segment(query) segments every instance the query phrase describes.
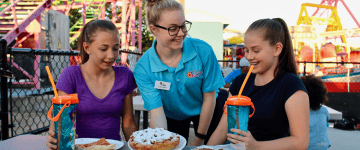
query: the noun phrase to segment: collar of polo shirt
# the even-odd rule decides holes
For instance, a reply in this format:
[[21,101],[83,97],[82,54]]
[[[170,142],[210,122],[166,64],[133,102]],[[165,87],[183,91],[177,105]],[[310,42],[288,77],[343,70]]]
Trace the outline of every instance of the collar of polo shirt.
[[[190,39],[186,37],[184,40],[183,47],[183,52],[182,57],[177,68],[175,72],[184,68],[183,62],[184,64],[197,56],[194,45],[192,44]],[[149,50],[150,64],[152,73],[153,72],[160,72],[168,69],[168,67],[163,63],[161,61],[155,50],[155,45],[157,41],[156,38],[153,42],[152,46]]]

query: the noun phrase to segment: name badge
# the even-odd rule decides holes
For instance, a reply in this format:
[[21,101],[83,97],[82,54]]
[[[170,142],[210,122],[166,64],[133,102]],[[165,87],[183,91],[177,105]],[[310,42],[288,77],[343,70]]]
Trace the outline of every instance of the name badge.
[[159,81],[155,81],[155,87],[153,88],[157,89],[166,90],[170,90],[170,86],[172,84],[169,82]]

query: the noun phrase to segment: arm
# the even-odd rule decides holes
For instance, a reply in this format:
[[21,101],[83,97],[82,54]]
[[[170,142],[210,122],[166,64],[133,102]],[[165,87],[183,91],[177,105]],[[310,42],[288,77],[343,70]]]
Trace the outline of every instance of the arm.
[[321,109],[323,109],[326,116],[326,120],[329,121],[331,119],[330,116],[330,115],[327,109],[323,106],[321,106]]
[[[215,99],[216,93],[216,91],[211,91],[213,92],[203,93],[203,103],[200,115],[199,123],[197,131],[198,133],[206,135],[208,129],[210,125],[212,119],[215,106],[216,102],[216,97]],[[202,145],[204,141],[204,139],[201,139],[197,137],[195,137],[195,139],[193,143],[190,145]]]
[[285,104],[285,109],[288,117],[290,129],[290,136],[288,137],[272,141],[264,142],[262,143],[262,147],[268,149],[306,149],[308,148],[309,140],[309,101],[307,93],[303,91],[298,91],[292,95]]
[[[227,116],[226,116],[224,112],[222,116],[222,117],[216,129],[212,135],[211,136],[207,144],[208,145],[220,145],[225,143],[226,141],[228,130]],[[227,111],[226,108],[225,111]]]
[[309,101],[307,93],[301,90],[299,90],[290,97],[285,104],[285,109],[288,117],[290,129],[290,136],[288,137],[270,141],[263,141],[259,142],[255,140],[252,136],[250,132],[245,132],[237,129],[233,129],[230,131],[236,132],[245,136],[243,137],[232,134],[228,134],[228,139],[232,142],[238,143],[237,140],[245,142],[245,146],[249,149],[265,149],[270,150],[275,149],[273,150],[282,149],[307,149],[309,141]]
[[150,127],[153,128],[162,128],[167,129],[167,122],[164,111],[163,106],[150,110]]
[[126,141],[128,141],[132,133],[138,130],[137,125],[136,127],[133,113],[133,106],[132,93],[129,93],[131,94],[126,95],[123,101],[122,118],[122,128]]
[[232,84],[226,83],[225,82],[224,88],[230,88],[230,85]]
[[140,90],[142,97],[144,101],[144,108],[148,110],[150,110],[150,128],[155,128],[157,127],[167,129],[167,122],[162,104],[161,96],[160,92],[156,89],[154,87],[154,82],[152,81],[148,72],[146,72],[147,68],[142,65],[142,63],[138,63],[135,68],[134,72],[134,76],[136,80],[136,82]]

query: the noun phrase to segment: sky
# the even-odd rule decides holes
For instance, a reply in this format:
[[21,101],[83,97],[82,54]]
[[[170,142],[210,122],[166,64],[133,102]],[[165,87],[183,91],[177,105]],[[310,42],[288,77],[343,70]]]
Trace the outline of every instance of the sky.
[[[303,3],[307,3],[320,4],[322,0],[220,0],[222,1],[214,0],[185,0],[185,8],[190,9],[194,8],[217,14],[233,20],[227,28],[230,29],[235,29],[244,32],[251,23],[259,19],[266,18],[275,18],[279,17],[284,19],[288,26],[292,26],[296,25],[297,20],[300,13],[301,5]],[[339,17],[340,17],[343,29],[352,28],[358,28],[356,24],[346,10],[343,4],[339,0],[337,8]],[[346,4],[357,20],[360,22],[360,0],[344,0]],[[307,9],[310,16],[316,9]]]

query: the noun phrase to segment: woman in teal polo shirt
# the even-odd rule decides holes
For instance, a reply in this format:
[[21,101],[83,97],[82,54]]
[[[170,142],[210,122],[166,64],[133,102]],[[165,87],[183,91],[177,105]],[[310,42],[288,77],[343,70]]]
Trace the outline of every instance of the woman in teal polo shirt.
[[215,55],[211,46],[202,40],[185,37],[190,29],[192,23],[185,20],[183,6],[174,0],[147,1],[147,7],[146,22],[148,27],[156,38],[151,47],[144,54],[138,62],[134,71],[134,76],[144,101],[144,105],[145,109],[150,110],[150,128],[162,127],[188,138],[190,123],[192,121],[194,125],[195,133],[196,137],[194,141],[187,141],[193,145],[202,145],[206,136],[208,128],[212,119],[214,109],[216,102],[217,90],[225,84]]

